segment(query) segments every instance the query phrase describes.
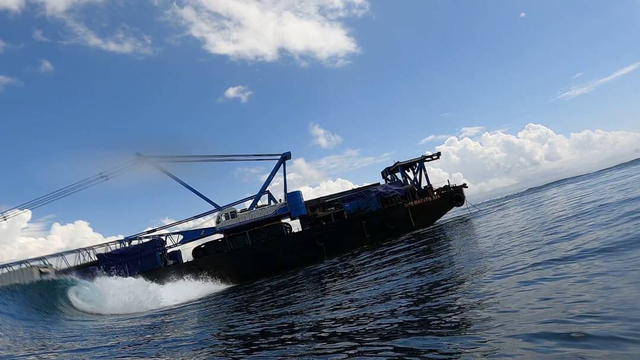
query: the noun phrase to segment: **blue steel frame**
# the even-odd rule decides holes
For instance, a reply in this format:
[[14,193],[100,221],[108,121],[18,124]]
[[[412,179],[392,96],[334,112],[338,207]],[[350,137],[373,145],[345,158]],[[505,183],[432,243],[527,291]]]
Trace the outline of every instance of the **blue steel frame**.
[[291,152],[284,152],[278,161],[265,181],[248,208],[248,210],[252,210],[256,207],[258,202],[265,193],[269,194],[268,195],[269,201],[277,202],[276,200],[270,192],[267,193],[267,189],[271,183],[277,173],[282,166],[283,168],[283,175],[285,198],[286,198],[287,187],[286,170],[286,161],[291,160]]
[[[192,187],[159,165],[153,160],[158,157],[146,157],[140,154],[136,155],[149,162],[153,166],[204,200],[214,206],[214,209],[199,214],[194,216],[136,234],[126,237],[125,240],[130,242],[136,240],[150,238],[156,232],[170,228],[183,223],[205,217],[216,213],[223,209],[230,207],[252,200],[248,210],[255,209],[260,199],[266,195],[268,199],[268,203],[278,203],[273,194],[267,189],[282,166],[283,171],[283,175],[285,198],[288,190],[286,175],[286,161],[291,160],[291,152],[286,152],[281,154],[269,175],[257,193],[242,199],[220,206]],[[273,154],[253,155],[238,155],[234,156],[228,155],[222,155],[224,160],[206,160],[210,162],[219,161],[252,161],[251,159],[247,160],[246,157],[250,157],[255,159],[256,156],[273,156]],[[190,236],[183,238],[180,242],[182,244],[217,233],[216,227],[201,229],[205,231],[201,234],[204,236]],[[184,162],[191,162],[190,159]]]

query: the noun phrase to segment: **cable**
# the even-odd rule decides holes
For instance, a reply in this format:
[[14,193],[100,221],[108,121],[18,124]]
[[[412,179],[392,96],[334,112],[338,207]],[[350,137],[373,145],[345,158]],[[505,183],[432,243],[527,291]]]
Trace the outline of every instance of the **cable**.
[[470,212],[468,205],[470,204],[472,206],[479,212],[482,210],[479,208],[468,200],[469,199],[465,199],[467,204],[467,209],[471,214],[471,210]]
[[6,221],[23,213],[29,210],[32,210],[61,199],[88,188],[109,180],[122,174],[136,166],[138,164],[138,160],[134,160],[100,173],[54,191],[0,213],[0,221]]

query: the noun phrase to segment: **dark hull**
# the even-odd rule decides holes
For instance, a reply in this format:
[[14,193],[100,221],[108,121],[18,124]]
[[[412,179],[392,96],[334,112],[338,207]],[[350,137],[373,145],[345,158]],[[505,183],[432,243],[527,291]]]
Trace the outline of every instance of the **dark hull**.
[[345,219],[323,225],[316,226],[237,249],[214,254],[185,263],[152,270],[140,275],[153,281],[162,282],[188,275],[207,275],[225,282],[238,283],[264,277],[317,262],[368,245],[381,243],[403,234],[431,226],[454,207],[454,195],[459,194],[455,205],[459,205],[460,194],[464,200],[463,187],[452,187],[445,190],[439,189],[435,196],[425,198],[409,202],[402,202],[373,212],[350,216]]

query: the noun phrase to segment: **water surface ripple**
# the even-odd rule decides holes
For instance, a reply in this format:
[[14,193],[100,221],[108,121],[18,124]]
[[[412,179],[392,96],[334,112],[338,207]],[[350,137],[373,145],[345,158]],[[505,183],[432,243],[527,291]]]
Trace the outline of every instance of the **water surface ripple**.
[[[118,279],[87,284],[73,278],[0,289],[0,356],[22,358],[103,358],[124,357],[195,358],[261,357],[272,358],[341,358],[352,357],[431,358],[508,357],[533,358],[638,358],[640,353],[640,161],[554,183],[481,204],[482,211],[472,214],[459,211],[431,228],[399,238],[383,246],[361,249],[310,267],[253,283],[227,287],[202,280],[158,287],[140,280],[159,299],[150,303],[145,294]],[[140,313],[115,315],[99,314],[104,300],[99,296],[116,296],[147,304]],[[79,311],[69,299],[69,291],[80,286],[97,291],[94,313]],[[109,291],[101,292],[101,287],[110,286]]]

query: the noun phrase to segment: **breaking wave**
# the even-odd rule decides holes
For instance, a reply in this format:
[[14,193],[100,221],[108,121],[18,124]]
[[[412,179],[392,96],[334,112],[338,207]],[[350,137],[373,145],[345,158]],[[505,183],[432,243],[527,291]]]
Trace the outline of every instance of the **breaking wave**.
[[87,313],[108,315],[117,314],[127,314],[144,312],[188,302],[198,299],[226,288],[226,285],[210,280],[183,279],[161,285],[141,278],[99,277],[91,281],[81,281],[68,290],[68,297],[75,308]]
[[44,316],[80,317],[95,315],[112,315],[142,313],[194,301],[225,289],[230,286],[211,279],[184,278],[163,284],[159,284],[140,278],[106,277],[84,280],[73,277],[61,278],[8,286],[0,288],[0,316],[20,321],[31,320],[40,320]]

